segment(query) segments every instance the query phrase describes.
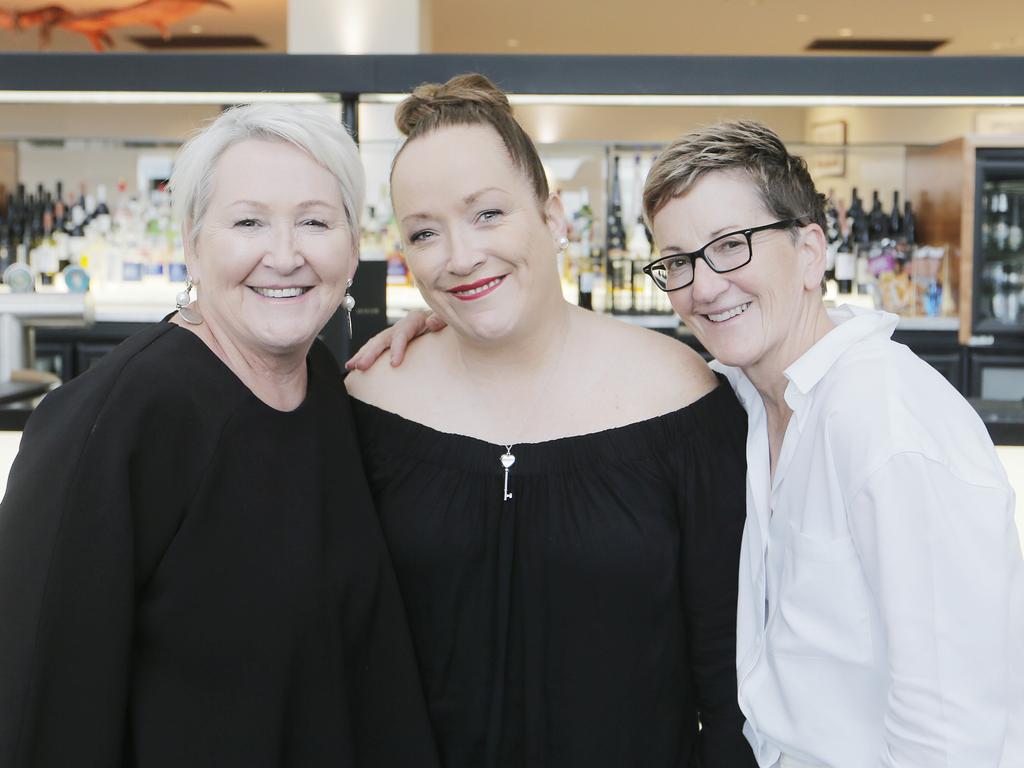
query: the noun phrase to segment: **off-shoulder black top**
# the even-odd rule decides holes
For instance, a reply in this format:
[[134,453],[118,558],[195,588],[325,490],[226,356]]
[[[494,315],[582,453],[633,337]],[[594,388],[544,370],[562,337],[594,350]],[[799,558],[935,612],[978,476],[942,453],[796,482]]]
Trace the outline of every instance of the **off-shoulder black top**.
[[359,401],[352,400],[364,461],[406,605],[436,737],[445,768],[653,768],[754,765],[736,699],[735,638],[737,572],[745,501],[745,414],[726,383],[687,407],[649,420],[599,432],[513,447],[508,499],[504,498],[503,446],[436,430]]

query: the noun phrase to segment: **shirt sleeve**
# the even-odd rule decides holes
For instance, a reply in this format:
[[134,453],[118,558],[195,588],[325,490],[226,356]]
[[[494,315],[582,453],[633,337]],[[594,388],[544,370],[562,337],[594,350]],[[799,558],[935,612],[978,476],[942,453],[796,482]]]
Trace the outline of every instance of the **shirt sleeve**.
[[689,471],[679,471],[685,507],[683,514],[682,579],[690,667],[701,727],[699,738],[700,765],[706,768],[756,766],[754,756],[742,732],[744,719],[738,705],[736,667],[736,631],[739,555],[745,515],[745,459],[746,415],[730,393],[728,404],[702,432],[689,455]]
[[88,451],[91,423],[76,414],[74,395],[58,392],[48,396],[32,418],[23,437],[0,511],[0,762],[6,768],[120,764],[123,745],[133,613],[133,546],[128,512],[127,461],[114,466],[103,460],[112,450]]
[[1020,553],[1013,517],[1014,495],[1008,487],[989,487],[967,483],[951,469],[916,452],[895,455],[871,477],[849,503],[850,526],[866,577],[880,607],[888,658],[889,688],[884,720],[884,745],[878,764],[890,768],[924,768],[955,765],[999,766],[1006,734],[1010,703],[1009,656],[1023,651],[1009,642],[1013,572],[1019,567]]

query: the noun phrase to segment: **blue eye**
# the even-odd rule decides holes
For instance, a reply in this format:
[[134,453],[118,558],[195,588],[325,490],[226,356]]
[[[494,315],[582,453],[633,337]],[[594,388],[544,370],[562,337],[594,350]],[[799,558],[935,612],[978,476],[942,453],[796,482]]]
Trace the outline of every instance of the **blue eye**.
[[420,243],[434,236],[436,233],[430,230],[422,230],[414,233],[409,237],[410,243]]
[[503,211],[496,209],[489,209],[479,213],[477,217],[478,222],[488,223],[492,222],[503,215]]

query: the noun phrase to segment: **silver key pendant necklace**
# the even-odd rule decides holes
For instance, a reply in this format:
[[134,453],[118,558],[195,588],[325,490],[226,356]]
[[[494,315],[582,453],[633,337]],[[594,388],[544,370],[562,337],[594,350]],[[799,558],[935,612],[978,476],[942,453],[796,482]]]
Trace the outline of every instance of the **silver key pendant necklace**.
[[[557,372],[561,367],[562,358],[566,347],[570,329],[569,320],[566,324],[554,363],[545,379],[544,385],[539,389],[530,413],[537,414],[541,398],[548,392]],[[504,445],[505,452],[498,457],[500,465],[504,473],[503,503],[510,500],[514,497],[509,489],[509,479],[510,471],[516,460],[516,456],[511,452],[516,443]]]
[[504,469],[504,485],[503,502],[512,498],[512,495],[509,491],[508,485],[509,475],[509,471],[515,462],[516,458],[511,452],[513,445],[507,445],[505,453],[501,455],[499,459],[501,464]]

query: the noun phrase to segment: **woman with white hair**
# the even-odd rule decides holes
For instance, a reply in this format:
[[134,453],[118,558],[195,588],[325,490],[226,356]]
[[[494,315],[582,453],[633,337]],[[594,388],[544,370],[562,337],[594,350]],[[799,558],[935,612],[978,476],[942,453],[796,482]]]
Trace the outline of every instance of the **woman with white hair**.
[[180,151],[172,180],[195,302],[183,291],[176,314],[125,342],[95,368],[48,396],[29,421],[0,511],[0,766],[302,766],[432,766],[435,754],[401,603],[364,477],[341,373],[316,334],[344,301],[357,264],[358,223],[364,180],[356,148],[340,123],[313,113],[272,105],[229,109]]

